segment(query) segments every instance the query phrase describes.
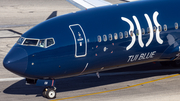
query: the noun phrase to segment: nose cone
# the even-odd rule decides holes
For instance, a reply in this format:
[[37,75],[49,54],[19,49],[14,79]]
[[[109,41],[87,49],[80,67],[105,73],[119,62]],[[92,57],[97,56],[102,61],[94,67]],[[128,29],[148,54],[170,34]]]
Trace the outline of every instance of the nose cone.
[[28,57],[27,53],[23,48],[17,47],[13,47],[4,59],[3,64],[5,68],[14,73],[19,75],[23,76],[27,68],[28,62]]

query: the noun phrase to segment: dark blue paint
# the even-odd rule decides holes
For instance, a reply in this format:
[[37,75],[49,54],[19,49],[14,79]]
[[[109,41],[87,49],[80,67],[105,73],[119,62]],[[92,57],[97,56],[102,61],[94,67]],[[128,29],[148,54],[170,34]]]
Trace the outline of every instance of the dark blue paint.
[[12,72],[16,74],[17,74],[24,76],[25,74],[26,69],[27,71],[28,61],[28,57],[27,57],[28,55],[25,49],[19,47],[15,47],[13,48],[12,48],[4,60],[4,61],[3,63],[4,67],[8,67],[7,69]]
[[55,86],[55,80],[37,80],[36,86],[47,86],[45,87],[51,86]]
[[[117,5],[95,8],[68,14],[53,18],[43,22],[28,31],[22,35],[22,37],[40,39],[51,38],[55,38],[55,45],[48,48],[44,48],[32,46],[24,46],[16,44],[4,59],[4,66],[9,70],[17,74],[28,78],[41,79],[55,79],[69,77],[89,73],[102,71],[101,69],[105,70],[124,67],[133,65],[146,63],[156,61],[163,61],[171,60],[179,51],[178,49],[180,41],[179,42],[180,33],[179,35],[180,30],[175,30],[174,25],[175,22],[180,23],[179,17],[180,18],[179,8],[180,1],[176,0],[149,0],[145,1],[141,1],[121,4]],[[159,44],[156,40],[155,33],[153,40],[149,46],[141,48],[138,42],[138,38],[136,35],[136,41],[134,45],[131,49],[127,51],[126,48],[130,43],[132,39],[130,37],[121,39],[115,40],[104,42],[97,42],[97,36],[100,35],[100,36],[117,33],[122,32],[129,31],[129,25],[125,22],[121,20],[121,17],[125,17],[131,20],[136,28],[135,23],[132,17],[134,15],[137,17],[142,28],[147,29],[148,24],[143,14],[148,14],[152,22],[154,21],[152,17],[155,11],[159,11],[158,22],[161,24],[162,28],[165,23],[168,27],[168,31],[161,31],[160,37],[164,40],[163,44]],[[80,24],[85,32],[86,37],[89,41],[87,44],[87,55],[84,57],[75,58],[75,43],[74,38],[69,26],[74,24]],[[127,63],[130,55],[135,55],[145,53],[152,52],[156,51],[154,58],[141,60],[136,61]],[[174,43],[170,45],[167,38],[168,35],[172,35],[174,38],[177,45],[176,47],[173,47]],[[145,45],[149,38],[149,34],[146,33],[142,38]],[[84,51],[79,50],[79,54],[84,54]],[[82,74],[82,72],[87,64],[88,63],[86,70]],[[109,49],[105,52],[103,51],[104,47]],[[9,64],[8,61],[16,61]],[[152,23],[154,27],[154,23]]]

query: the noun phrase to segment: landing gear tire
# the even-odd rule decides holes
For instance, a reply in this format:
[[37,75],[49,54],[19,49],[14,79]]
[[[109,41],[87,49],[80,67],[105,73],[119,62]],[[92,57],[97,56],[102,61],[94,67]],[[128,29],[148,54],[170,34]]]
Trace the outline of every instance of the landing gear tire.
[[42,96],[46,98],[46,93],[45,89],[46,91],[46,87],[43,91],[42,95],[44,95]]
[[50,87],[46,87],[48,88],[45,88],[43,92],[43,96],[49,99],[53,99],[56,98],[56,90],[54,86],[54,88]]

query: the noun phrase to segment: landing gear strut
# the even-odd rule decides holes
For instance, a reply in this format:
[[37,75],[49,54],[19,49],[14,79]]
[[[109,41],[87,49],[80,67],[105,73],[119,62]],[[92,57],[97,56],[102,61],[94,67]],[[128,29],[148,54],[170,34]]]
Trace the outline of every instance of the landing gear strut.
[[56,88],[54,87],[46,87],[43,91],[43,95],[45,98],[52,99],[56,98]]

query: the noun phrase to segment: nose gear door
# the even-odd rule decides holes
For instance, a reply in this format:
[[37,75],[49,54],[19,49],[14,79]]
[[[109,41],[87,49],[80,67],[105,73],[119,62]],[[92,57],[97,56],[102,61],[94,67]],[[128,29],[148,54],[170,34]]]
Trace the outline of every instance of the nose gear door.
[[87,43],[86,36],[83,29],[82,29],[81,25],[77,24],[72,24],[74,25],[70,25],[69,27],[73,35],[75,43],[75,57],[85,57],[87,54]]

